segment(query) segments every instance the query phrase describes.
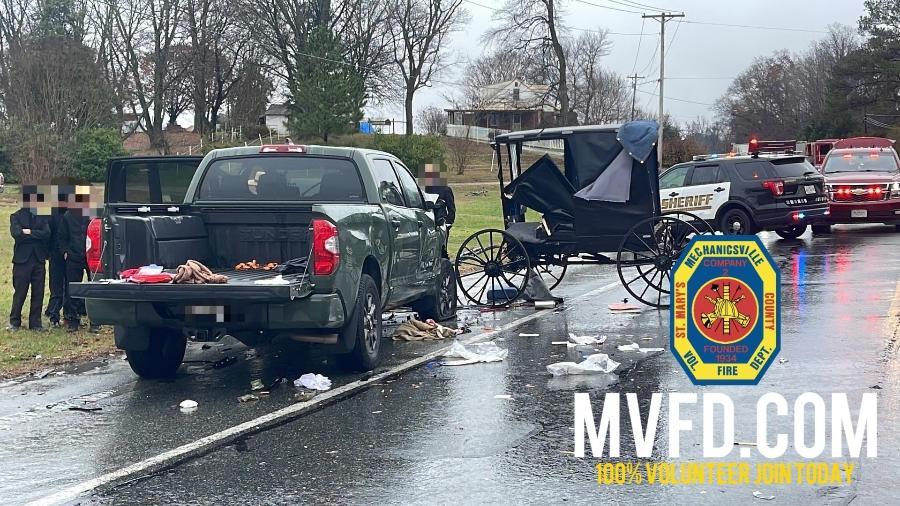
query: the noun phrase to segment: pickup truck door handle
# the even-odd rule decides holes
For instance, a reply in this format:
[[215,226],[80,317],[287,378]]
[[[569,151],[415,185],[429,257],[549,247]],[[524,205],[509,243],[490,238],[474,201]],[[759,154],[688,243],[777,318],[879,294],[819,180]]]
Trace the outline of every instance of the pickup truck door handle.
[[716,192],[720,192],[725,190],[726,189],[722,187],[718,187],[713,190]]
[[392,224],[395,231],[399,231],[401,227],[401,222],[402,221],[397,218],[391,218],[391,224]]
[[671,192],[669,195],[669,197],[675,197],[679,195],[679,193],[675,192]]

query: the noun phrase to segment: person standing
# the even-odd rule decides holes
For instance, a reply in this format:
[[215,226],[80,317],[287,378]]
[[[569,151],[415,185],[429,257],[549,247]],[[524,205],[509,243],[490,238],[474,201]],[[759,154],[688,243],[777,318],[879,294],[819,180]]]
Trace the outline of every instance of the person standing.
[[[65,262],[66,287],[71,282],[83,282],[86,271],[89,279],[91,273],[87,272],[86,249],[87,228],[91,219],[81,207],[70,205],[61,220],[57,236],[57,247]],[[76,332],[80,326],[81,315],[85,314],[84,301],[70,296],[68,288],[66,288],[63,309],[63,313],[67,332]],[[97,327],[91,324],[90,331],[96,331]]]
[[23,184],[22,207],[10,216],[10,233],[14,240],[13,265],[12,279],[14,291],[10,314],[8,330],[15,331],[21,328],[22,309],[30,288],[30,306],[28,316],[28,325],[30,330],[38,331],[43,330],[41,319],[46,271],[45,263],[48,257],[48,243],[50,236],[50,230],[47,218],[38,214],[38,204],[41,199],[33,186]]
[[50,297],[45,312],[50,321],[51,327],[60,327],[60,314],[63,308],[66,289],[66,263],[58,245],[61,223],[66,210],[68,195],[64,191],[64,187],[60,187],[57,193],[58,205],[52,209],[49,221],[51,236],[49,242],[49,281]]

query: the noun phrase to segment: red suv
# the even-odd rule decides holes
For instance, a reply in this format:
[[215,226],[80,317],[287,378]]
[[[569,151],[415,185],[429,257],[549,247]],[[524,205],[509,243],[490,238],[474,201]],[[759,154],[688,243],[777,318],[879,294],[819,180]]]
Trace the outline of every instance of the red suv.
[[840,140],[827,155],[822,165],[822,172],[826,179],[829,202],[829,215],[813,225],[814,233],[829,233],[831,224],[852,223],[877,223],[892,224],[900,228],[900,159],[892,146],[893,142],[887,139],[866,137]]

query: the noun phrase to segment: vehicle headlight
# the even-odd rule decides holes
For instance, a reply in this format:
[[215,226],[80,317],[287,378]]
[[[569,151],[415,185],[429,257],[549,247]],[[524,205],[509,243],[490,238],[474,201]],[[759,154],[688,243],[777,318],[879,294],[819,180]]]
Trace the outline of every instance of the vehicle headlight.
[[890,193],[891,198],[896,198],[900,197],[900,182],[895,182],[890,185],[891,195]]

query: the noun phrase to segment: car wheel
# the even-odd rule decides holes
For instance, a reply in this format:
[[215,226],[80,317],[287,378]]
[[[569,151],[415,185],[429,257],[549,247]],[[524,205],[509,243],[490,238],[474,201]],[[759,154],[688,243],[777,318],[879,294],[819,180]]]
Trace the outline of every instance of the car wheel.
[[440,258],[440,273],[435,282],[434,292],[420,300],[413,303],[412,307],[419,315],[422,320],[433,319],[439,322],[447,320],[455,316],[457,308],[457,285],[455,271],[449,259]]
[[805,233],[808,227],[806,224],[801,224],[788,227],[780,228],[775,230],[776,234],[777,234],[784,239],[796,239]]
[[151,329],[147,350],[126,350],[126,358],[132,370],[142,378],[150,379],[165,378],[174,376],[183,361],[187,340],[179,331],[170,329]]
[[380,363],[380,355],[382,328],[382,312],[380,295],[373,279],[367,274],[362,274],[360,282],[359,290],[353,314],[343,331],[342,340],[354,341],[354,347],[352,351],[341,356],[340,360],[346,368],[353,370],[369,371],[374,369]]
[[726,211],[721,217],[719,221],[719,230],[726,235],[751,235],[756,233],[756,229],[755,225],[750,217],[746,212],[739,208],[733,208]]
[[826,224],[816,224],[811,227],[814,235],[819,234],[827,234],[831,233],[831,226]]

